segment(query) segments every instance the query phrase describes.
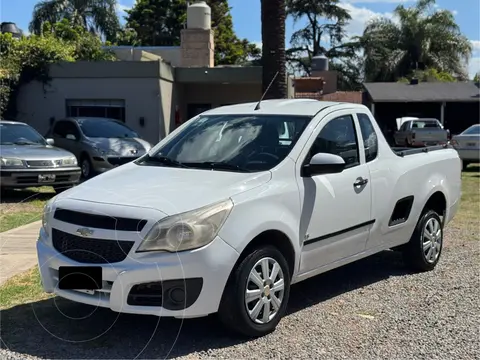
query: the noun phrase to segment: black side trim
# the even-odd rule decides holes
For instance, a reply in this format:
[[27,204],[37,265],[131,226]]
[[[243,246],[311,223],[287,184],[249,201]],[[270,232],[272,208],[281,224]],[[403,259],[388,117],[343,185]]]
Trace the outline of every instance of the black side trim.
[[349,232],[366,226],[374,224],[376,220],[374,219],[348,228],[332,233],[315,238],[304,241],[304,246],[320,241]]
[[395,206],[388,224],[391,227],[405,222],[408,220],[413,204],[415,196],[411,195],[398,200]]

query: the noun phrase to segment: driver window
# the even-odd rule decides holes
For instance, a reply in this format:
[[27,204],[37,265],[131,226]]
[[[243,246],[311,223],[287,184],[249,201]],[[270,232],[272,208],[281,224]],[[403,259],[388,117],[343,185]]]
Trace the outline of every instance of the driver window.
[[76,139],[79,139],[79,132],[77,128],[74,123],[70,122],[65,122],[64,128],[65,134],[65,136],[70,135],[74,135]]
[[53,135],[57,137],[65,138],[66,134],[66,122],[64,121],[59,121],[55,125],[54,124]]
[[354,167],[360,164],[359,157],[358,143],[356,134],[354,121],[352,115],[345,115],[331,120],[324,126],[313,143],[309,153],[307,161],[311,160],[311,157],[318,153],[328,153],[341,156],[344,160],[346,164],[346,168]]

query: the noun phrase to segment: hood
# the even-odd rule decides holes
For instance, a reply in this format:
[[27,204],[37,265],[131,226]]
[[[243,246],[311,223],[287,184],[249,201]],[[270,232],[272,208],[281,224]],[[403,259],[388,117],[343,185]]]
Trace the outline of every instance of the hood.
[[101,203],[108,203],[117,205],[152,208],[169,215],[180,213],[225,200],[239,193],[247,191],[264,184],[271,179],[271,172],[253,173],[245,173],[177,168],[157,166],[140,166],[133,163],[129,163],[97,176],[73,188],[58,195],[56,199],[73,199]]
[[0,155],[3,157],[9,157],[27,160],[46,160],[55,159],[74,156],[72,153],[66,150],[48,145],[0,145]]
[[121,156],[132,156],[132,150],[137,150],[137,154],[136,152],[135,155],[142,155],[146,152],[150,150],[151,144],[144,140],[139,138],[87,138],[90,144],[103,150],[109,150],[113,151],[117,153]]

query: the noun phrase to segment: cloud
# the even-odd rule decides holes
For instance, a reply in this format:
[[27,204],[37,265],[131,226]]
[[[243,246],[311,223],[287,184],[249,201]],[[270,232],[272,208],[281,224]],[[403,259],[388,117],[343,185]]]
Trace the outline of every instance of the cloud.
[[469,60],[468,73],[469,71],[469,78],[471,79],[474,77],[476,73],[480,73],[480,57],[474,57]]
[[128,10],[132,8],[132,6],[131,5],[127,5],[119,3],[118,2],[116,6],[117,8],[117,12],[121,14],[125,14],[126,10]]
[[473,51],[476,52],[476,51],[480,51],[480,40],[471,40],[471,43],[473,47]]
[[351,4],[352,0],[348,0],[351,2],[344,2],[339,5],[349,12],[352,19],[350,21],[346,28],[347,33],[351,36],[355,36],[360,35],[363,33],[365,26],[370,20],[381,17],[385,17],[390,19],[395,20],[393,13],[388,12],[382,13],[374,11],[365,7],[358,7]]
[[345,2],[355,4],[353,3],[366,4],[375,4],[382,3],[397,4],[404,3],[413,2],[416,0],[345,0]]

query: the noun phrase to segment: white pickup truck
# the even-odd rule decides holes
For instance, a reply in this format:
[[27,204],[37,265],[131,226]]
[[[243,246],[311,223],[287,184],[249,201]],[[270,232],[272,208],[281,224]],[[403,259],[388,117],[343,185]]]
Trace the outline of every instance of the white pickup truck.
[[456,151],[448,146],[391,150],[368,109],[364,105],[298,100],[264,100],[258,110],[253,103],[221,107],[202,113],[179,127],[139,159],[103,174],[58,195],[46,204],[37,246],[40,272],[45,291],[77,302],[105,307],[117,312],[184,318],[202,317],[216,312],[226,326],[246,336],[261,336],[274,330],[286,310],[291,285],[316,275],[391,248],[400,249],[414,270],[433,270],[440,258],[443,242],[443,230],[457,211],[461,190],[461,162]]

